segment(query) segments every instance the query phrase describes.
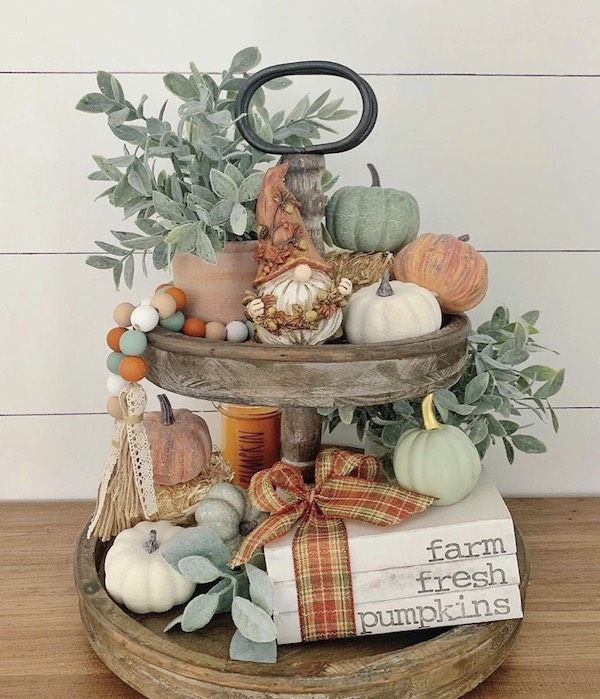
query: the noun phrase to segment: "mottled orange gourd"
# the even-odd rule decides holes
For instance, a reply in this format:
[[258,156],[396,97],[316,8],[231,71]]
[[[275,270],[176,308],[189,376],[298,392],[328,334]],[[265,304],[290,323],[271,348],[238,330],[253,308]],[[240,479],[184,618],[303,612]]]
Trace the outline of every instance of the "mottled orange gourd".
[[484,299],[488,285],[488,273],[486,259],[466,242],[468,236],[459,238],[448,234],[425,233],[419,236],[395,255],[393,266],[393,273],[396,280],[415,283],[436,294],[439,303],[443,311],[450,313],[467,311],[478,305]]
[[161,412],[147,412],[144,416],[144,423],[148,436],[152,456],[154,481],[156,485],[169,486],[190,481],[198,476],[209,464],[212,452],[212,441],[207,424],[201,417],[186,409],[173,410],[166,395],[162,394],[158,396],[161,406]]

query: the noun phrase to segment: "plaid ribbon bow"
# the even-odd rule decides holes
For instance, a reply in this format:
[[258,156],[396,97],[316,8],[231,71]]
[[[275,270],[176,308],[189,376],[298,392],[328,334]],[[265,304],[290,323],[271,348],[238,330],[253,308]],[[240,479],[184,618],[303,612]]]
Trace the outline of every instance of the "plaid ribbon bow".
[[301,632],[304,641],[355,636],[356,632],[347,534],[343,519],[350,519],[382,526],[397,524],[412,514],[423,511],[434,501],[432,497],[376,481],[381,466],[375,457],[336,448],[327,448],[319,453],[315,466],[315,486],[305,485],[300,469],[280,461],[253,476],[249,489],[249,495],[259,509],[272,514],[246,537],[230,561],[232,568],[248,561],[256,549],[283,536],[298,522],[292,545]]

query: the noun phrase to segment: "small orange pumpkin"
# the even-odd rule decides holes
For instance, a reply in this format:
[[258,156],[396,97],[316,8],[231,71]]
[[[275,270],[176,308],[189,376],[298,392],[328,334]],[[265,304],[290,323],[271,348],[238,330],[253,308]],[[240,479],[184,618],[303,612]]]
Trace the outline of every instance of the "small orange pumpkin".
[[201,417],[186,409],[173,410],[166,395],[162,394],[158,396],[161,408],[160,412],[149,412],[144,415],[144,422],[147,432],[152,454],[154,482],[158,485],[170,486],[189,481],[196,477],[208,466],[212,452],[212,442],[207,424]]
[[426,233],[419,236],[396,254],[393,265],[393,273],[396,280],[414,283],[429,290],[435,294],[443,311],[450,313],[467,311],[478,305],[485,296],[488,285],[488,273],[486,259],[466,242],[470,236],[457,237],[447,234]]

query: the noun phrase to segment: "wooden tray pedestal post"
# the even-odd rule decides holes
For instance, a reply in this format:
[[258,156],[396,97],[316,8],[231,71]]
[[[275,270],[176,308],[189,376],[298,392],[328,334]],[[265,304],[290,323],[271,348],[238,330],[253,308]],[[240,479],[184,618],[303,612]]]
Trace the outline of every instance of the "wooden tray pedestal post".
[[326,200],[321,188],[321,181],[325,168],[325,159],[323,155],[315,154],[290,154],[281,156],[279,163],[288,163],[288,170],[285,180],[287,186],[297,199],[300,205],[300,212],[305,225],[310,234],[314,244],[321,255],[325,252],[321,229],[321,223],[324,217]]
[[[288,163],[288,171],[286,177],[286,184],[299,202],[301,215],[315,245],[320,254],[324,255],[324,245],[321,228],[325,210],[325,197],[321,189],[321,181],[325,168],[325,159],[322,154],[297,154],[282,155],[280,163]],[[314,462],[321,445],[322,420],[315,408],[293,407],[286,407],[282,410],[281,433],[282,460],[303,470],[307,481],[312,480],[314,472]]]
[[312,480],[315,460],[320,448],[322,429],[322,419],[315,408],[297,407],[286,407],[282,409],[281,428],[281,444],[282,460],[301,469],[305,475],[306,482]]

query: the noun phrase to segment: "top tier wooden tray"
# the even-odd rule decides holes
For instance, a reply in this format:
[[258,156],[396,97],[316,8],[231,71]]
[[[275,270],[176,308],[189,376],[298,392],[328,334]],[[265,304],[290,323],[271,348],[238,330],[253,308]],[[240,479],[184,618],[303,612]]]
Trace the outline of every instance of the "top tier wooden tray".
[[146,351],[149,366],[148,377],[153,383],[179,394],[208,400],[249,404],[303,407],[328,407],[350,405],[372,405],[396,400],[420,397],[436,389],[450,385],[460,376],[466,360],[466,340],[471,325],[465,315],[444,316],[444,323],[439,331],[418,338],[395,342],[364,345],[336,344],[282,347],[247,343],[210,342],[157,328],[148,335],[149,345]]

